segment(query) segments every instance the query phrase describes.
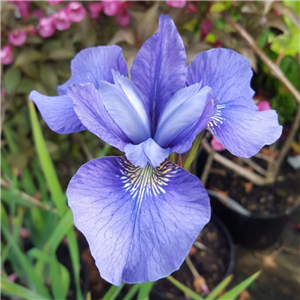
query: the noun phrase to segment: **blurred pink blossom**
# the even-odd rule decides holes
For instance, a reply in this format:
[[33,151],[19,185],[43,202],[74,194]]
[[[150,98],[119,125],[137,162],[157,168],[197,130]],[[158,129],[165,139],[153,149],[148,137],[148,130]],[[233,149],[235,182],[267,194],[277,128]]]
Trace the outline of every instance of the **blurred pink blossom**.
[[130,23],[131,17],[130,15],[125,8],[123,8],[117,13],[116,17],[116,21],[119,22],[117,23],[124,27],[128,26]]
[[6,45],[2,47],[0,51],[0,56],[1,62],[3,65],[7,65],[12,63],[13,59],[13,54],[12,49],[10,45]]
[[189,13],[193,13],[197,11],[197,9],[195,5],[191,3],[188,3],[186,12]]
[[173,0],[168,0],[166,1],[169,6],[174,7],[181,8],[185,6],[186,5],[186,1],[184,0],[175,1]]
[[39,20],[38,31],[41,37],[45,37],[43,38],[49,37],[53,35],[55,31],[54,19],[51,15],[50,17],[44,17]]
[[206,39],[205,38],[210,32],[213,28],[213,24],[212,22],[208,20],[204,20],[201,24],[200,28],[201,32],[200,40]]
[[104,13],[108,16],[114,16],[119,12],[122,7],[122,2],[120,1],[103,1],[103,9]]
[[257,105],[259,111],[270,110],[272,109],[270,105],[270,102],[268,101],[262,100],[264,101],[260,101]]
[[11,282],[15,282],[17,278],[18,277],[16,273],[12,273],[12,274],[8,276],[8,280]]
[[10,44],[14,45],[15,46],[21,46],[25,43],[27,36],[25,32],[23,30],[19,29],[15,29],[9,33],[9,40]]
[[30,231],[25,227],[21,227],[20,232],[20,237],[24,239],[29,238],[30,236]]
[[56,29],[60,31],[63,31],[69,29],[71,25],[71,22],[69,16],[69,10],[66,8],[64,8],[60,10],[53,15],[53,21]]
[[27,19],[29,16],[30,11],[30,7],[31,1],[8,1],[11,3],[15,4],[18,8],[18,13],[19,13],[21,18]]
[[65,1],[57,0],[51,0],[53,1],[50,0],[46,2],[51,5],[57,5]]
[[39,19],[45,16],[44,10],[43,12],[41,9],[36,9],[32,11],[31,14],[31,15],[35,16]]
[[69,16],[69,20],[72,22],[81,22],[84,18],[86,14],[86,11],[82,4],[82,3],[75,1],[71,2],[70,1],[67,7]]
[[88,5],[88,9],[90,17],[90,18],[94,19],[98,18],[100,14],[103,9],[103,4],[100,2],[94,2],[96,3],[91,3]]
[[225,150],[225,148],[218,139],[214,136],[213,136],[211,141],[210,143],[213,149],[217,151],[221,151]]

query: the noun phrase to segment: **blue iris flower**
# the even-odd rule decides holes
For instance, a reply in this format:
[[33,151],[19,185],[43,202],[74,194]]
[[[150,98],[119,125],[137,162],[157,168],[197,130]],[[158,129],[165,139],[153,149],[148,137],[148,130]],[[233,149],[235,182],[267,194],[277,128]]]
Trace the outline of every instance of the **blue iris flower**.
[[166,276],[179,268],[189,251],[196,237],[210,218],[209,198],[199,179],[166,159],[173,152],[184,153],[189,150],[197,134],[206,128],[214,134],[230,152],[238,156],[249,157],[258,152],[263,145],[272,143],[279,138],[282,128],[278,124],[276,112],[272,110],[259,112],[253,102],[253,92],[250,87],[252,73],[249,61],[234,51],[226,49],[214,49],[200,53],[187,68],[185,47],[170,16],[160,16],[158,32],[144,43],[133,63],[129,80],[127,65],[118,46],[96,47],[81,51],[71,63],[72,77],[58,89],[59,96],[49,97],[34,91],[30,95],[50,128],[59,133],[71,133],[87,129],[109,144],[124,152],[127,157],[109,157],[92,160],[81,167],[72,179],[67,190],[68,203],[73,211],[75,224],[86,237],[102,277],[113,284],[153,281]]

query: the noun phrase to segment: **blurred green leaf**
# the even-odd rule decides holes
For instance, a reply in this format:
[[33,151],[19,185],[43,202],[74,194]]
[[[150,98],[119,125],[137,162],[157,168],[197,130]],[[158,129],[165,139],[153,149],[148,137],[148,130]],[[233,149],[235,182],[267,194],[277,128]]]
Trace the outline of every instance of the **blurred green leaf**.
[[10,93],[14,92],[17,88],[21,80],[21,72],[19,68],[17,68],[11,67],[11,68],[7,70],[4,74],[3,80],[4,82],[4,86],[7,92]]
[[154,282],[143,282],[145,283],[141,283],[140,286],[138,294],[137,299],[141,300],[145,300],[149,299],[149,295],[152,289]]
[[39,70],[36,64],[37,63],[30,62],[32,63],[26,63],[21,65],[20,67],[23,72],[28,76],[34,79],[38,79],[39,77]]
[[218,284],[210,293],[205,299],[208,300],[212,300],[216,299],[221,292],[223,292],[232,280],[233,276],[231,275],[230,275],[227,277]]
[[2,231],[5,238],[11,244],[11,248],[14,254],[14,256],[17,261],[14,262],[16,262],[20,265],[23,271],[26,275],[26,279],[30,281],[34,286],[37,292],[47,299],[51,298],[45,286],[40,277],[37,276],[33,267],[26,256],[15,242],[12,235],[10,233],[5,227],[2,227]]
[[112,300],[116,299],[116,298],[119,294],[123,288],[124,287],[124,283],[120,283],[122,284],[120,286],[116,286],[112,285],[106,294],[104,295],[103,300]]
[[60,183],[59,182],[52,162],[47,149],[46,145],[39,123],[36,111],[34,105],[31,101],[28,101],[30,116],[31,123],[36,147],[37,154],[38,154],[43,171],[50,189],[51,194],[54,201],[58,210],[59,215],[63,215],[66,208],[66,198],[64,194],[61,189]]
[[73,48],[69,47],[65,47],[65,48],[54,49],[48,53],[48,57],[49,59],[58,60],[70,59],[74,57],[75,56],[75,52]]
[[34,85],[33,81],[28,78],[24,77],[25,78],[22,78],[20,83],[17,89],[16,90],[17,93],[24,94],[28,94],[34,89]]
[[29,63],[41,60],[43,60],[45,57],[42,53],[34,49],[25,49],[19,54],[14,63],[14,66],[20,66],[25,65]]
[[47,90],[49,95],[55,95],[58,84],[58,80],[56,74],[53,69],[49,64],[41,64],[40,69],[40,71],[41,81],[43,85]]
[[31,300],[35,299],[44,300],[49,300],[50,298],[42,295],[26,288],[18,284],[11,282],[5,277],[1,277],[1,293],[6,296],[18,297],[18,298],[22,299]]
[[197,300],[204,300],[204,298],[203,298],[199,295],[193,291],[177,280],[174,277],[170,276],[165,277],[175,286],[184,293],[190,296],[192,299]]
[[58,299],[62,300],[67,298],[67,294],[69,289],[70,281],[70,276],[68,270],[61,264],[57,261],[55,257],[53,257],[50,264],[51,289],[54,296],[54,299]]
[[299,46],[300,34],[300,28],[295,28],[291,31],[291,36],[285,33],[276,37],[272,40],[271,49],[273,51],[278,54],[290,55],[294,56],[298,53],[300,52]]
[[249,287],[256,279],[260,274],[260,271],[259,271],[242,282],[220,297],[218,300],[233,300],[243,291]]
[[132,286],[125,296],[124,296],[122,300],[131,300],[135,295],[139,289],[140,288],[140,284],[136,284]]

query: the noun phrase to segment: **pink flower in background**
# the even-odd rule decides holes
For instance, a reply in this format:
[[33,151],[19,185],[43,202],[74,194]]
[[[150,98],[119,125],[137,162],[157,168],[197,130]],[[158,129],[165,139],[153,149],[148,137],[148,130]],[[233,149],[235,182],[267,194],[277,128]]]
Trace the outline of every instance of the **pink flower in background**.
[[25,32],[23,30],[19,29],[15,29],[9,33],[9,41],[12,45],[17,46],[21,46],[25,43],[27,36]]
[[52,0],[50,0],[46,2],[51,5],[57,5],[65,1],[55,0],[50,1]]
[[272,109],[270,105],[270,102],[268,101],[262,100],[264,101],[260,101],[257,105],[259,111],[270,110]]
[[18,8],[18,12],[21,18],[27,19],[29,16],[30,11],[30,7],[31,1],[8,1],[11,3],[15,4]]
[[120,10],[122,7],[122,2],[120,1],[103,1],[103,9],[104,13],[108,16],[113,16],[117,14]]
[[30,231],[25,227],[21,227],[20,232],[20,237],[24,239],[29,238],[30,236]]
[[213,23],[211,21],[207,20],[206,20],[202,22],[200,27],[201,33],[200,40],[204,40],[205,38],[210,32],[213,28]]
[[121,9],[117,14],[116,16],[116,20],[118,23],[119,24],[124,27],[128,26],[130,23],[131,17],[129,13],[127,12],[126,7],[129,5],[126,3],[124,3]]
[[70,2],[67,7],[69,16],[69,20],[72,22],[81,22],[84,18],[86,14],[86,11],[82,4],[82,3],[75,1],[71,2]]
[[17,278],[18,277],[16,273],[12,273],[12,274],[8,276],[8,280],[11,282],[15,282]]
[[55,31],[54,19],[51,15],[50,17],[44,17],[40,19],[38,27],[38,31],[41,37],[45,37],[43,38],[49,37],[53,35]]
[[221,151],[225,150],[225,148],[218,139],[214,136],[213,136],[211,141],[210,143],[213,149],[217,151]]
[[12,63],[13,59],[13,54],[12,49],[10,45],[6,45],[2,47],[0,51],[0,56],[1,62],[3,65],[7,65]]
[[184,0],[176,1],[170,0],[168,0],[166,1],[169,6],[174,7],[181,8],[185,6],[186,5],[186,1]]
[[39,19],[45,16],[44,10],[43,12],[41,9],[36,9],[32,11],[31,14],[33,16],[37,17]]
[[88,9],[90,18],[94,19],[98,18],[100,14],[103,9],[103,4],[100,2],[94,2],[96,3],[91,3],[88,5]]
[[66,8],[64,8],[54,14],[53,16],[53,20],[55,28],[60,31],[63,31],[69,29],[71,25],[71,22],[69,16],[69,10]]
[[189,13],[193,13],[197,11],[197,9],[195,5],[191,3],[188,3],[186,12]]

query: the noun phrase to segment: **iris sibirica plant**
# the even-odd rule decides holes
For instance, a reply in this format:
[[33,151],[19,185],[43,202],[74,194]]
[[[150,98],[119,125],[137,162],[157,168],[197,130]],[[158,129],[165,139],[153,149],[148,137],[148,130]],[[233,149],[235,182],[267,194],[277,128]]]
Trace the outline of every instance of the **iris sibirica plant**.
[[118,46],[100,46],[81,51],[73,60],[71,66],[72,76],[66,83],[58,87],[59,96],[49,97],[33,91],[30,96],[37,106],[44,119],[51,129],[62,134],[77,132],[87,129],[109,144],[125,152],[125,156],[94,159],[81,167],[72,179],[67,190],[68,203],[73,211],[75,224],[86,237],[102,277],[114,284],[153,281],[168,275],[180,267],[198,234],[210,218],[210,207],[208,195],[199,179],[167,159],[171,153],[185,153],[190,149],[196,136],[205,129],[209,130],[229,151],[238,156],[249,157],[258,152],[264,145],[273,143],[280,136],[281,130],[275,110],[259,111],[253,101],[253,92],[250,86],[252,73],[249,61],[234,51],[227,49],[214,49],[200,53],[188,67],[183,41],[170,17],[161,15],[158,32],[148,39],[141,48],[133,63],[129,77],[126,63]]

